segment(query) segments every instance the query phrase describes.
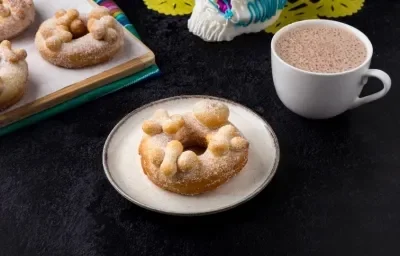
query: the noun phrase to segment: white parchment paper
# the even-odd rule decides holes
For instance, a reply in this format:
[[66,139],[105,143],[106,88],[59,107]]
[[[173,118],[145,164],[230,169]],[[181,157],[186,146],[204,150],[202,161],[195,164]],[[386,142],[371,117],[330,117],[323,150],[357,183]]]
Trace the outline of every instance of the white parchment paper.
[[36,21],[24,33],[14,39],[10,40],[13,44],[13,48],[22,48],[26,50],[28,55],[27,59],[29,70],[29,81],[27,85],[27,90],[22,100],[10,108],[0,113],[4,113],[34,101],[72,84],[83,80],[103,72],[128,61],[141,56],[149,52],[149,51],[140,41],[135,39],[128,35],[129,31],[126,32],[124,49],[117,54],[110,62],[83,69],[71,70],[55,66],[44,60],[36,49],[34,42],[35,35],[41,23],[45,20],[53,16],[58,9],[62,9],[74,8],[83,14],[88,12],[94,7],[86,0],[70,0],[66,1],[50,0],[33,0],[36,7]]

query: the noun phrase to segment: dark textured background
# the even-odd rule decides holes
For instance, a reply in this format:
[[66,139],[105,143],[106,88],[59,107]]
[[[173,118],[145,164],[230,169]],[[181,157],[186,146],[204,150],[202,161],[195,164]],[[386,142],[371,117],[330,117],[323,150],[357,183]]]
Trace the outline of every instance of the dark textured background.
[[[242,36],[229,43],[209,44],[188,33],[186,25],[188,17],[167,17],[146,9],[141,0],[118,1],[136,26],[145,43],[155,52],[163,76],[120,91],[4,137],[0,139],[0,255],[184,255],[299,255],[397,255],[400,235],[400,110],[398,82],[400,78],[400,5],[398,1],[377,1],[367,0],[364,9],[355,15],[341,20],[357,27],[369,36],[375,49],[371,67],[383,69],[391,75],[393,83],[391,91],[385,98],[346,113],[329,121],[311,121],[300,118],[286,109],[281,103],[274,92],[270,70],[270,56],[269,47],[271,35],[264,33]],[[227,98],[245,105],[261,114],[271,125],[277,134],[281,147],[281,161],[276,175],[268,187],[254,199],[228,212],[204,217],[172,217],[147,211],[127,201],[114,190],[104,175],[101,160],[102,147],[109,132],[120,119],[134,109],[152,101],[181,94],[205,94]],[[371,80],[368,87],[371,92],[380,88],[379,82]]]

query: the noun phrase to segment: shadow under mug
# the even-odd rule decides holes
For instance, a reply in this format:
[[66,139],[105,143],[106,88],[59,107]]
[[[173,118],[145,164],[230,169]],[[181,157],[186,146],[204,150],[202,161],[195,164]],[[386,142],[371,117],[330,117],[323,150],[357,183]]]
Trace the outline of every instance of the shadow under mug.
[[[271,42],[271,61],[274,86],[278,96],[285,106],[293,112],[306,118],[315,119],[321,119],[330,118],[340,114],[348,110],[384,97],[390,89],[391,85],[391,80],[387,73],[376,69],[369,69],[373,51],[372,44],[365,34],[353,27],[343,23],[331,20],[317,19],[312,19],[293,23],[284,27],[275,34]],[[277,54],[275,49],[277,41],[281,35],[295,28],[310,25],[321,25],[334,27],[348,30],[358,37],[364,44],[367,50],[367,56],[364,62],[359,66],[353,69],[338,73],[318,73],[302,70],[291,65],[282,60]],[[364,86],[368,82],[368,77],[377,77],[383,84],[383,89],[376,93],[360,98],[359,96]]]

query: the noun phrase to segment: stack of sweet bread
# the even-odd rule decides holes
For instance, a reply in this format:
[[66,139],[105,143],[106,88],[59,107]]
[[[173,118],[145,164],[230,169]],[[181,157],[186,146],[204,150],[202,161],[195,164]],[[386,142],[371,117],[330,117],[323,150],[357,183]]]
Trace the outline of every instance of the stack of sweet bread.
[[[43,22],[36,33],[34,40],[36,48],[44,60],[56,66],[71,69],[83,68],[106,62],[112,59],[115,55],[124,45],[124,30],[110,14],[106,7],[96,7],[86,14],[81,14],[77,9],[59,10],[51,17]],[[35,6],[32,0],[0,0],[0,111],[5,110],[19,101],[25,93],[29,70],[26,59],[27,55],[26,51],[22,49],[13,49],[10,40],[17,37],[31,26],[35,19]]]

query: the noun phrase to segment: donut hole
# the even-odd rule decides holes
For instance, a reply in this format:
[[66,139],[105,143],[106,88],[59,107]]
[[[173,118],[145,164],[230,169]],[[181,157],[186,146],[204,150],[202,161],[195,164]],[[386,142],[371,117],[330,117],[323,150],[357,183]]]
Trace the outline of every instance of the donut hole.
[[193,140],[193,136],[192,139],[181,141],[184,149],[183,151],[187,151],[189,150],[194,152],[198,156],[203,154],[207,149],[207,143],[205,139],[198,138],[194,139]]
[[201,155],[206,151],[207,147],[196,145],[194,146],[184,147],[184,151],[193,151],[196,155],[200,156]]

